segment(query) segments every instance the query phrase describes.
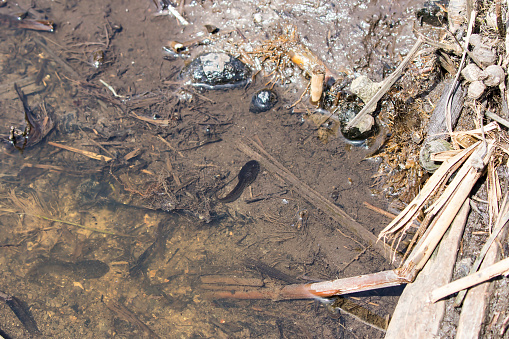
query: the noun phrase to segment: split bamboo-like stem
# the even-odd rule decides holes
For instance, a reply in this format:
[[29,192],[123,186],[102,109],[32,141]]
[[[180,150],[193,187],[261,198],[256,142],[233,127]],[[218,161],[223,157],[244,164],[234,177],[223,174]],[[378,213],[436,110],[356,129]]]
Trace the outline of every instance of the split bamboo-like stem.
[[417,218],[423,206],[438,189],[451,175],[467,158],[474,150],[475,144],[465,150],[443,163],[435,173],[430,178],[412,202],[387,226],[382,231],[379,236],[379,238],[384,238],[397,233],[406,228],[411,222]]
[[464,169],[468,171],[463,180],[457,182],[453,181],[448,187],[454,186],[454,192],[447,203],[443,205],[442,212],[435,220],[427,235],[423,236],[419,241],[415,249],[402,266],[411,269],[414,276],[422,269],[447,230],[456,215],[460,209],[463,203],[470,193],[473,187],[483,172],[474,166],[477,158],[480,157],[483,159],[484,166],[486,166],[494,147],[493,143],[489,145],[487,150],[480,144],[476,144],[477,148],[462,167],[460,171]]
[[492,265],[473,274],[457,280],[434,290],[431,294],[431,301],[435,302],[447,296],[457,292],[479,284],[501,275],[509,275],[509,258],[507,258],[502,260],[497,263]]

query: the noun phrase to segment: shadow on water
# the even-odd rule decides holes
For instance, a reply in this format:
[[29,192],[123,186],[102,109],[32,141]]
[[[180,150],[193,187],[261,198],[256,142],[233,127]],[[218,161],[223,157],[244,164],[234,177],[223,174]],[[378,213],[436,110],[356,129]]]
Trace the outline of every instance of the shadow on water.
[[[288,107],[299,99],[305,80],[277,82],[272,89],[280,100],[262,111],[249,112],[253,94],[265,88],[270,79],[258,76],[247,86],[208,92],[186,85],[178,75],[188,60],[180,55],[164,59],[160,48],[171,38],[191,40],[198,37],[208,12],[227,37],[217,46],[226,46],[233,39],[259,39],[263,26],[275,20],[290,21],[311,36],[316,36],[320,23],[303,24],[307,5],[289,2],[275,12],[262,6],[262,18],[238,19],[238,26],[231,15],[243,7],[250,16],[256,14],[252,3],[241,1],[229,12],[221,4],[194,1],[183,8],[192,26],[176,26],[174,16],[156,16],[152,0],[116,4],[96,1],[47,1],[10,3],[0,8],[0,121],[0,135],[2,142],[0,174],[0,299],[6,303],[0,306],[0,333],[6,337],[102,338],[117,337],[302,338],[383,337],[383,332],[348,314],[315,301],[225,300],[206,297],[216,288],[271,287],[368,273],[391,267],[381,256],[342,231],[339,225],[303,199],[284,179],[258,165],[255,172],[241,169],[250,159],[236,147],[248,137],[254,139],[302,180],[333,201],[376,234],[387,220],[361,207],[363,201],[378,202],[369,190],[370,178],[377,164],[362,159],[367,152],[335,138],[325,144],[313,137],[316,129],[302,122],[301,113]],[[323,60],[345,60],[342,53],[347,43],[340,35],[339,4],[330,1],[308,10],[314,12],[334,9],[336,15],[327,42],[317,40],[315,47],[330,54]],[[351,300],[383,319],[393,310],[398,293],[351,296]],[[1,18],[21,10],[27,13],[25,23],[55,20],[55,33],[33,31]],[[362,27],[369,13],[361,14],[354,3],[349,10]],[[22,153],[11,146],[13,138],[24,142]],[[387,35],[382,26],[372,25],[371,34]],[[392,26],[401,34],[406,26],[402,23]],[[404,22],[403,11],[391,20]],[[293,79],[304,79],[299,72],[293,69]],[[357,45],[351,53],[362,54]],[[371,37],[364,39],[367,45],[372,43]],[[361,40],[363,29],[356,33]]]

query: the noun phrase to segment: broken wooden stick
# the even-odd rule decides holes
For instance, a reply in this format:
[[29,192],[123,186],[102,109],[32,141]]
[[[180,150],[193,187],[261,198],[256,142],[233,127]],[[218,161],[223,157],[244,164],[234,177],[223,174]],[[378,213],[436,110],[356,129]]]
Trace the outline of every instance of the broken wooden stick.
[[290,300],[293,299],[314,299],[371,290],[380,288],[396,286],[401,284],[411,282],[403,277],[399,276],[397,270],[391,270],[389,271],[384,271],[371,274],[328,281],[305,284],[293,284],[282,287],[251,289],[235,290],[215,291],[208,294],[208,296],[215,298],[248,299]]
[[104,302],[105,306],[109,309],[118,317],[126,321],[131,324],[136,325],[140,330],[144,332],[145,337],[150,338],[161,338],[155,333],[131,311],[127,307],[113,299],[109,299]]
[[108,162],[112,160],[112,158],[95,153],[83,150],[69,146],[52,142],[48,142],[49,145],[67,150],[76,153],[83,155],[92,159]]
[[239,141],[238,148],[250,157],[260,162],[268,170],[277,174],[287,182],[295,187],[300,195],[316,207],[325,212],[331,217],[355,235],[370,245],[378,252],[388,260],[394,259],[396,255],[393,250],[389,246],[382,242],[378,241],[377,237],[360,224],[339,207],[324,197],[307,185],[301,181],[291,172],[287,169],[260,146],[251,140],[251,143],[260,153],[254,150],[249,146]]

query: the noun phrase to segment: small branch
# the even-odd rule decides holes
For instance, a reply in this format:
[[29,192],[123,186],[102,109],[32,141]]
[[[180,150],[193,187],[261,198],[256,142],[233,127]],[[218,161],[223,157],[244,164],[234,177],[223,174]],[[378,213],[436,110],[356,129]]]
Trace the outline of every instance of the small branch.
[[26,215],[37,218],[53,222],[57,222],[68,225],[84,229],[90,231],[105,234],[117,236],[122,237],[133,237],[128,235],[116,233],[110,231],[97,229],[95,228],[84,226],[80,224],[63,220],[55,219],[40,215],[27,213],[21,213],[17,211],[13,210],[0,208],[0,211],[20,215]]
[[189,22],[170,4],[169,3],[166,10],[163,10],[158,13],[155,14],[155,16],[159,16],[172,14],[179,22],[181,24],[184,26],[190,25],[189,24]]
[[130,323],[135,325],[145,333],[146,337],[151,338],[161,338],[157,334],[152,331],[145,323],[138,319],[138,318],[135,314],[122,304],[116,301],[111,299],[104,302],[105,306],[113,312],[117,316]]
[[509,120],[505,119],[494,113],[486,110],[485,115],[488,117],[506,127],[509,128]]
[[260,299],[283,300],[308,299],[312,299],[372,290],[380,288],[391,287],[411,282],[401,275],[400,270],[396,269],[394,270],[384,271],[371,274],[339,279],[331,281],[326,281],[308,284],[292,284],[277,288],[266,288],[236,290],[214,291],[207,295],[214,298],[245,299]]

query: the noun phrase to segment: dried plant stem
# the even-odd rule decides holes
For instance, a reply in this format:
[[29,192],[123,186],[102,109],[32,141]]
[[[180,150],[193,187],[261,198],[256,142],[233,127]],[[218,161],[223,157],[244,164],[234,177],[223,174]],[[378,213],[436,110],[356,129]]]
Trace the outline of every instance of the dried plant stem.
[[382,86],[357,115],[347,124],[346,129],[350,128],[360,121],[361,121],[362,117],[369,113],[372,106],[376,104],[382,97],[392,86],[399,78],[402,75],[403,71],[408,64],[414,57],[423,43],[423,40],[420,36],[408,54],[394,72],[384,80]]
[[447,296],[457,292],[479,284],[501,275],[507,275],[509,272],[509,258],[506,258],[476,273],[457,280],[451,283],[436,289],[432,292],[431,297],[431,301],[435,302]]
[[48,142],[49,145],[60,148],[83,155],[92,159],[106,161],[104,162],[108,162],[112,160],[112,158],[107,156],[99,155],[99,154],[83,150],[73,147],[53,142]]
[[[465,41],[464,50],[460,64],[454,79],[449,90],[448,97],[446,105],[446,123],[448,131],[452,136],[452,105],[454,93],[457,87],[456,86],[462,69],[465,62],[466,57],[468,49],[469,42],[476,16],[476,11],[472,10],[470,14],[470,19],[468,27],[467,34]],[[456,142],[452,139],[454,144]]]
[[[508,194],[506,194],[501,206],[501,211],[498,215],[496,223],[495,228],[481,250],[470,270],[470,275],[473,275],[479,268],[488,251],[497,237],[499,238],[505,238],[504,233],[502,237],[499,236],[509,220],[509,203]],[[457,308],[461,305],[466,294],[466,291],[461,291],[456,298],[454,304]]]
[[130,236],[113,232],[104,230],[102,230],[90,227],[84,226],[80,224],[63,220],[55,219],[40,215],[28,213],[21,213],[17,211],[8,209],[0,209],[0,211],[4,212],[17,214],[20,215],[26,215],[37,218],[54,222],[57,222],[84,229],[90,231],[105,234],[123,237],[132,237]]

